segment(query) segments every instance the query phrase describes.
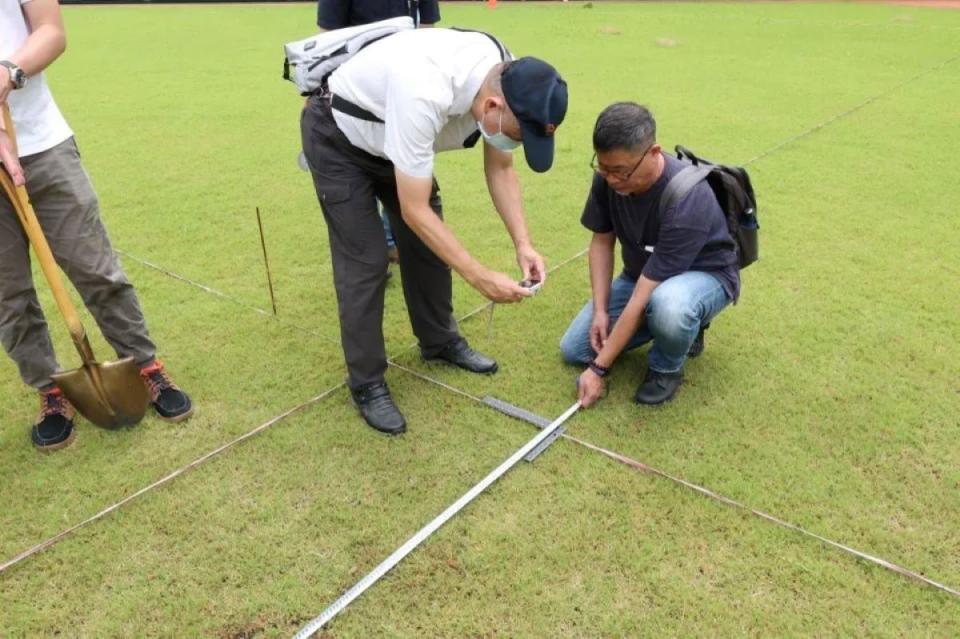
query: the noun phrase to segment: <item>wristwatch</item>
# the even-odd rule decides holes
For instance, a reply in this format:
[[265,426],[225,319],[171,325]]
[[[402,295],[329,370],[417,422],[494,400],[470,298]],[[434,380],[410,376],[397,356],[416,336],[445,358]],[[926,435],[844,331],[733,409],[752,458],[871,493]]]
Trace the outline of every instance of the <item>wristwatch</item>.
[[27,81],[27,75],[18,65],[8,60],[0,60],[0,64],[9,70],[10,79],[13,85],[14,89],[22,89],[25,85]]

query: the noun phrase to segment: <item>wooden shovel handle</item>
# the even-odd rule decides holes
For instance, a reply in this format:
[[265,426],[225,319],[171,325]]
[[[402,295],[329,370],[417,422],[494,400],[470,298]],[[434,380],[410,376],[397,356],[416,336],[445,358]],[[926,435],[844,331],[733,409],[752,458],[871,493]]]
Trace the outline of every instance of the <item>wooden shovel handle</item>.
[[[87,339],[75,307],[70,299],[61,277],[58,267],[30,202],[28,194],[24,186],[15,186],[8,172],[0,170],[0,181],[17,214],[38,259],[52,292],[57,305],[64,318],[72,338],[78,344]],[[5,129],[13,144],[16,153],[16,134],[8,106],[5,102],[2,107]]]

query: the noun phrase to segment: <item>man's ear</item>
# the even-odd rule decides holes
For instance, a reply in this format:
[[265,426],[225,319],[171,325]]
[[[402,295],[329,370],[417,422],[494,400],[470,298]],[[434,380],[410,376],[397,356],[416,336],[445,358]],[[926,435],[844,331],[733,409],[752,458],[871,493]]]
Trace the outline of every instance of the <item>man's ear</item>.
[[484,110],[491,110],[495,108],[501,108],[506,106],[505,100],[497,96],[488,96],[484,101]]

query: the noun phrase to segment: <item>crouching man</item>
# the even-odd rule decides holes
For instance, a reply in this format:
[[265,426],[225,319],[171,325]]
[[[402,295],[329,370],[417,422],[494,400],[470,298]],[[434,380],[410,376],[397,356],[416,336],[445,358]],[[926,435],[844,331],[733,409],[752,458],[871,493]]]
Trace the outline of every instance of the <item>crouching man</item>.
[[[588,366],[578,379],[578,396],[584,407],[596,402],[603,392],[603,380],[621,353],[652,341],[648,354],[648,370],[635,395],[636,403],[652,405],[670,401],[682,383],[685,359],[699,355],[704,347],[704,330],[715,316],[739,296],[740,281],[735,248],[723,212],[706,180],[698,184],[688,195],[661,214],[657,209],[667,184],[686,164],[664,153],[656,140],[656,123],[648,108],[624,101],[607,107],[597,118],[593,135],[594,157],[591,163],[595,176],[580,222],[593,233],[589,253],[592,298],[572,321],[561,341],[561,351],[566,362]],[[625,270],[613,279],[614,247],[619,240]]]

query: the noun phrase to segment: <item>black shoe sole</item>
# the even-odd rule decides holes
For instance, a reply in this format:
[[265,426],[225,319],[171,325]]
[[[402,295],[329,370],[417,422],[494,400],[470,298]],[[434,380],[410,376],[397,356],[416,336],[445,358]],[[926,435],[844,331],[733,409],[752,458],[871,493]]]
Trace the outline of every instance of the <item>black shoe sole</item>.
[[62,441],[53,444],[43,445],[39,444],[31,439],[33,444],[36,449],[42,452],[50,452],[64,448],[70,445],[74,441],[76,434],[76,429],[74,426],[66,439]]
[[460,370],[470,373],[484,375],[494,375],[499,369],[498,364],[495,363],[491,369],[486,371],[476,371],[459,365],[442,358],[427,358],[421,356],[422,361],[432,365],[444,365],[454,367]]
[[175,423],[187,420],[194,414],[194,408],[191,406],[187,411],[178,415],[170,416],[163,416],[154,406],[154,412],[157,417],[162,420],[171,423]]
[[680,392],[683,382],[681,384],[674,392],[674,393],[665,399],[658,402],[643,402],[638,400],[635,392],[634,399],[634,403],[640,406],[661,406],[670,402],[675,399]]
[[[389,436],[397,436],[406,433],[406,426],[399,430],[382,430],[372,425],[364,419],[364,421],[368,427],[378,433]],[[361,418],[363,417],[361,413]]]
[[680,390],[674,393],[674,394],[667,398],[658,402],[652,402],[654,403],[640,401],[634,396],[634,403],[640,406],[661,406],[670,402],[675,399]]

